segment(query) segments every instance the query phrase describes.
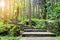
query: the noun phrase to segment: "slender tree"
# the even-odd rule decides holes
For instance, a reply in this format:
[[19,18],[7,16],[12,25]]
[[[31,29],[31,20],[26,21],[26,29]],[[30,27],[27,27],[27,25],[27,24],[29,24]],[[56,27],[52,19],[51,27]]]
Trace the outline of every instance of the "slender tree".
[[29,0],[29,7],[28,5],[29,9],[29,25],[32,26],[31,21],[31,0]]

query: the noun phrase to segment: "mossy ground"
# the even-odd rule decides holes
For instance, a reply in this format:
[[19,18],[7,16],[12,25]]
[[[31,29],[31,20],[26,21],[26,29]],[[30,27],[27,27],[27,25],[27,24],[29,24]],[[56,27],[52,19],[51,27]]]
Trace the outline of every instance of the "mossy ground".
[[57,36],[57,39],[60,40],[60,36]]
[[19,40],[20,38],[20,36],[18,37],[6,36],[0,36],[0,40]]

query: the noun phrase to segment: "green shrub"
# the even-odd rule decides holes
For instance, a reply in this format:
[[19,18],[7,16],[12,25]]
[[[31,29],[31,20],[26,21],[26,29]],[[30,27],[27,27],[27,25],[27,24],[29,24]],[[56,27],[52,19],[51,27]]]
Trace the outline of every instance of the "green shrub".
[[[31,21],[32,26],[35,28],[45,28],[45,20],[43,19],[32,18]],[[29,20],[25,20],[24,23],[26,24],[27,22],[29,26]]]
[[35,19],[31,19],[36,23],[36,27],[35,25],[34,28],[45,28],[45,20],[43,19],[39,19],[33,18]]
[[47,30],[51,32],[58,33],[59,31],[57,30],[60,30],[60,27],[58,25],[58,20],[54,20],[54,22],[50,21],[52,22],[48,22],[47,26],[48,24],[48,29]]
[[18,26],[11,24],[3,24],[3,22],[0,22],[0,35],[8,35],[15,36],[19,36],[20,34],[20,28]]
[[7,35],[8,33],[8,28],[2,23],[4,22],[0,22],[0,35]]
[[20,34],[20,28],[18,26],[14,25],[13,25],[11,29],[10,27],[9,34],[9,35],[14,36],[19,36]]

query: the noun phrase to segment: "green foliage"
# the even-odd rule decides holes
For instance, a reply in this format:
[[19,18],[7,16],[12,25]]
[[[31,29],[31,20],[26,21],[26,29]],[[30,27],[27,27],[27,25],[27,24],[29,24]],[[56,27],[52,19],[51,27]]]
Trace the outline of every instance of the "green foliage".
[[11,24],[3,24],[3,22],[0,22],[0,34],[3,35],[8,35],[8,34],[12,36],[19,36],[20,34],[20,28],[18,26]]
[[60,13],[60,3],[58,3],[60,2],[56,3],[54,7],[53,6],[53,11],[57,13]]
[[55,37],[59,40],[60,40],[60,36]]
[[7,36],[0,36],[0,40],[19,40],[20,38],[21,37],[17,37]]
[[4,26],[3,25],[3,22],[0,22],[0,27]]
[[7,35],[8,31],[8,28],[2,23],[4,22],[0,22],[0,36],[2,34],[3,35]]
[[57,12],[60,10],[60,6],[56,6],[55,8],[54,6],[54,11]]
[[48,31],[56,33],[58,28],[57,29],[58,26],[56,25],[58,25],[56,21],[54,20],[55,21],[48,22],[47,26],[48,24],[48,30],[47,28]]
[[47,6],[47,16],[48,16],[46,20],[49,19],[48,21],[50,20],[54,20],[54,22],[48,22],[48,27],[47,31],[48,30],[55,33],[59,33],[60,28],[59,24],[60,26],[60,1],[56,0],[54,5],[52,7],[50,0],[46,2],[48,3],[46,4]]
[[[33,18],[31,19],[32,23],[31,21],[33,27],[36,28],[44,28],[45,26],[45,22],[44,24],[45,20],[43,19]],[[29,24],[29,20],[27,18],[25,21],[24,19],[24,23],[25,25],[27,21]],[[34,23],[33,24],[33,22],[34,22]],[[35,26],[34,27],[34,25],[35,25]]]
[[37,25],[33,27],[35,28],[44,28],[45,26],[45,22],[44,24],[45,20],[44,19],[40,19],[34,18],[31,20],[34,21],[36,24]]
[[11,36],[19,36],[20,34],[20,28],[18,26],[14,25],[13,25],[9,32]]

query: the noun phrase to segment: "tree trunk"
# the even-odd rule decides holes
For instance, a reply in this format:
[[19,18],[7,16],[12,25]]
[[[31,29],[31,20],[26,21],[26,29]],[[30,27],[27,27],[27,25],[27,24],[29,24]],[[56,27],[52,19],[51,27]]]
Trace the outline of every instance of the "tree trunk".
[[19,6],[17,9],[16,16],[16,21],[18,19],[19,13]]
[[31,0],[29,0],[29,26],[32,26],[31,21]]

